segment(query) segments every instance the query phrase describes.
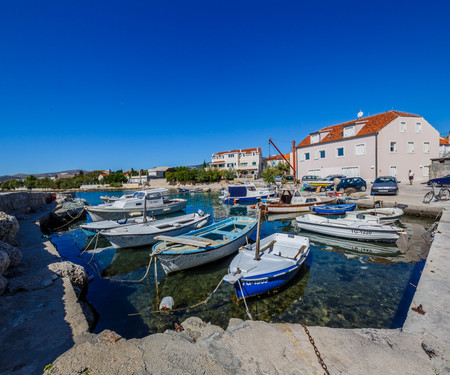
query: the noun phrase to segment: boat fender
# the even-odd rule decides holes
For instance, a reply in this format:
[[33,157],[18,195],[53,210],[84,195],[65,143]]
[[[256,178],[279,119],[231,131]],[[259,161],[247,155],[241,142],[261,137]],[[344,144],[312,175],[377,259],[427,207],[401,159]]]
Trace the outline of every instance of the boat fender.
[[236,200],[233,201],[234,204],[236,204],[240,201],[236,199]]
[[159,309],[162,310],[170,310],[173,308],[174,304],[174,300],[171,296],[167,296],[163,298],[159,306]]
[[251,205],[250,207],[251,209],[255,209],[256,207],[256,205]]

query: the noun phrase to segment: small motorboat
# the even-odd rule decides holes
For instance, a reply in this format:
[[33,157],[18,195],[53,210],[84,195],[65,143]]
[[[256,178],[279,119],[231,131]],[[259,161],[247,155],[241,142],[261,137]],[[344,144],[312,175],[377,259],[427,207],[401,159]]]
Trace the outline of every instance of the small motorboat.
[[[86,235],[90,236],[94,236],[99,232],[103,230],[107,230],[122,227],[138,224],[144,223],[144,217],[138,217],[136,218],[127,218],[120,220],[106,220],[94,222],[90,222],[85,224],[79,225]],[[156,219],[152,217],[147,217],[147,222],[155,221]]]
[[146,209],[145,211],[147,216],[168,214],[182,210],[186,207],[187,201],[183,199],[165,199],[164,195],[169,191],[163,187],[159,189],[152,189],[139,191],[135,192],[131,198],[119,199],[112,203],[102,204],[95,206],[87,206],[86,209],[93,221],[112,220],[118,220],[131,217],[143,216],[143,208],[146,203]]
[[234,203],[255,202],[272,197],[276,195],[275,191],[271,188],[265,187],[258,187],[255,183],[245,182],[247,183],[232,185],[228,186],[228,190],[224,190],[220,198],[225,203]]
[[265,238],[260,241],[260,260],[256,259],[255,254],[257,244],[249,245],[245,246],[232,261],[229,267],[229,272],[224,278],[225,281],[233,285],[236,294],[239,299],[258,295],[279,288],[293,278],[299,270],[308,255],[310,250],[309,239],[305,237],[281,233],[276,233]]
[[334,202],[336,198],[330,198],[330,197],[306,194],[300,192],[299,189],[282,189],[280,198],[276,199],[268,199],[267,201],[260,203],[260,209],[264,212],[270,214],[274,214],[298,212],[305,212],[310,210],[310,207],[329,204]]
[[153,246],[153,254],[157,256],[166,274],[170,274],[175,272],[209,263],[227,256],[237,251],[237,249],[246,243],[256,228],[256,220],[248,217],[232,217],[225,220],[191,232],[185,235],[176,237],[160,235],[154,238],[163,241]]
[[356,202],[351,204],[343,204],[329,205],[325,205],[315,206],[311,207],[311,211],[317,214],[326,215],[337,215],[346,213],[346,212],[355,210],[356,206]]
[[376,223],[378,222],[359,219],[350,219],[346,218],[342,219],[332,219],[312,214],[305,214],[307,215],[296,217],[296,224],[300,229],[332,236],[358,240],[369,241],[395,242],[403,231],[402,229],[391,225]]
[[154,244],[159,241],[155,237],[162,235],[171,235],[175,236],[187,233],[195,229],[199,229],[209,223],[210,219],[210,214],[205,215],[201,210],[197,213],[184,215],[161,220],[156,220],[128,226],[115,228],[108,230],[101,231],[100,234],[107,239],[112,244],[114,248],[128,248]]
[[345,216],[349,219],[360,219],[368,221],[373,221],[382,224],[391,224],[397,221],[404,214],[403,210],[397,207],[391,208],[375,208],[367,210],[359,211],[347,212]]

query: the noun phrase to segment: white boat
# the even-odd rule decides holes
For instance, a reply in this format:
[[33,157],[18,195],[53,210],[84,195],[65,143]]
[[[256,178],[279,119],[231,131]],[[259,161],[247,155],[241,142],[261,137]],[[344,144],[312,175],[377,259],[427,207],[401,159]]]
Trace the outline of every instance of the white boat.
[[[90,222],[85,224],[80,225],[80,227],[88,236],[92,236],[103,230],[106,230],[143,223],[144,219],[143,217],[139,217],[135,218],[127,218],[119,220],[106,220],[94,222]],[[147,217],[147,222],[155,221],[156,219],[152,217]]]
[[100,199],[102,199],[104,203],[113,203],[113,202],[121,199],[125,199],[132,198],[133,194],[125,194],[119,197],[117,196],[100,196]]
[[224,190],[220,198],[225,203],[234,203],[251,202],[255,202],[272,197],[276,195],[274,189],[267,187],[262,187],[258,186],[254,183],[246,182],[242,184],[229,185],[227,190]]
[[260,241],[260,247],[259,260],[255,259],[256,244],[245,246],[231,262],[229,268],[229,274],[224,277],[224,281],[233,285],[238,298],[249,297],[261,294],[280,287],[293,278],[299,270],[308,255],[310,250],[309,239],[305,237],[281,233],[275,233],[265,238]]
[[147,216],[167,214],[178,211],[183,210],[186,206],[187,201],[184,199],[164,199],[163,195],[169,191],[166,189],[162,188],[160,189],[154,189],[138,191],[133,194],[132,198],[129,198],[117,200],[111,204],[101,204],[97,206],[87,206],[86,208],[93,221],[112,220],[118,220],[131,217],[143,216],[144,200],[146,205],[146,214]]
[[158,236],[156,239],[163,241],[153,246],[153,254],[157,256],[165,272],[168,274],[195,267],[212,262],[227,256],[237,251],[239,247],[247,243],[250,237],[256,228],[256,219],[245,217],[233,217],[178,237]]
[[154,238],[160,235],[169,235],[176,236],[181,235],[202,227],[209,223],[210,219],[210,214],[205,215],[201,210],[197,213],[184,215],[161,220],[156,220],[144,223],[127,226],[123,226],[116,228],[101,231],[99,234],[108,239],[114,248],[128,248],[154,244],[159,241]]
[[298,212],[304,212],[309,211],[311,207],[318,205],[324,205],[332,203],[335,199],[330,197],[307,194],[301,192],[297,189],[283,189],[280,191],[281,195],[279,199],[271,199],[265,202],[260,203],[260,208],[263,212],[271,214],[276,214]]
[[359,219],[331,219],[322,216],[310,214],[305,214],[307,215],[296,217],[296,224],[300,229],[332,236],[365,241],[374,241],[393,242],[397,240],[402,232],[402,229],[391,225],[381,224],[371,221],[367,221]]
[[379,223],[385,224],[389,224],[393,223],[399,219],[404,213],[402,209],[395,207],[393,208],[375,208],[367,210],[347,212],[346,214],[346,218],[351,219],[360,219],[368,221],[373,221]]

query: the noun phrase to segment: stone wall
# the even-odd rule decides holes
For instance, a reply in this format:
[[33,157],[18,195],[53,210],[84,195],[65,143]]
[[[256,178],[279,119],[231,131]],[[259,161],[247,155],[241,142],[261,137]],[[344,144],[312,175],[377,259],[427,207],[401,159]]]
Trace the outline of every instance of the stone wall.
[[53,196],[53,192],[13,192],[9,193],[0,193],[0,211],[8,213],[15,212],[28,213],[33,212],[37,210],[41,207],[46,204],[46,200]]
[[446,158],[435,159],[433,160],[429,170],[429,175],[430,179],[439,178],[447,175],[450,174],[450,157]]

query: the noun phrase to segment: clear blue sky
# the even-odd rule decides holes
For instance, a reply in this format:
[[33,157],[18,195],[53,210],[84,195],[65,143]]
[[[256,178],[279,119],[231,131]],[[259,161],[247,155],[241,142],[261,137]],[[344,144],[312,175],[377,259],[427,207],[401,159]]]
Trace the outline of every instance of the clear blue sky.
[[[1,1],[0,9],[0,174],[49,172],[77,168],[88,170],[146,168],[163,165],[175,166],[209,161],[211,153],[236,148],[262,146],[264,156],[268,155],[268,137],[286,141],[300,140],[317,128],[353,119],[361,108],[365,114],[373,114],[393,109],[420,114],[442,133],[450,131],[450,1],[220,1],[86,1],[33,1]],[[283,152],[289,151],[290,143],[278,142]]]

